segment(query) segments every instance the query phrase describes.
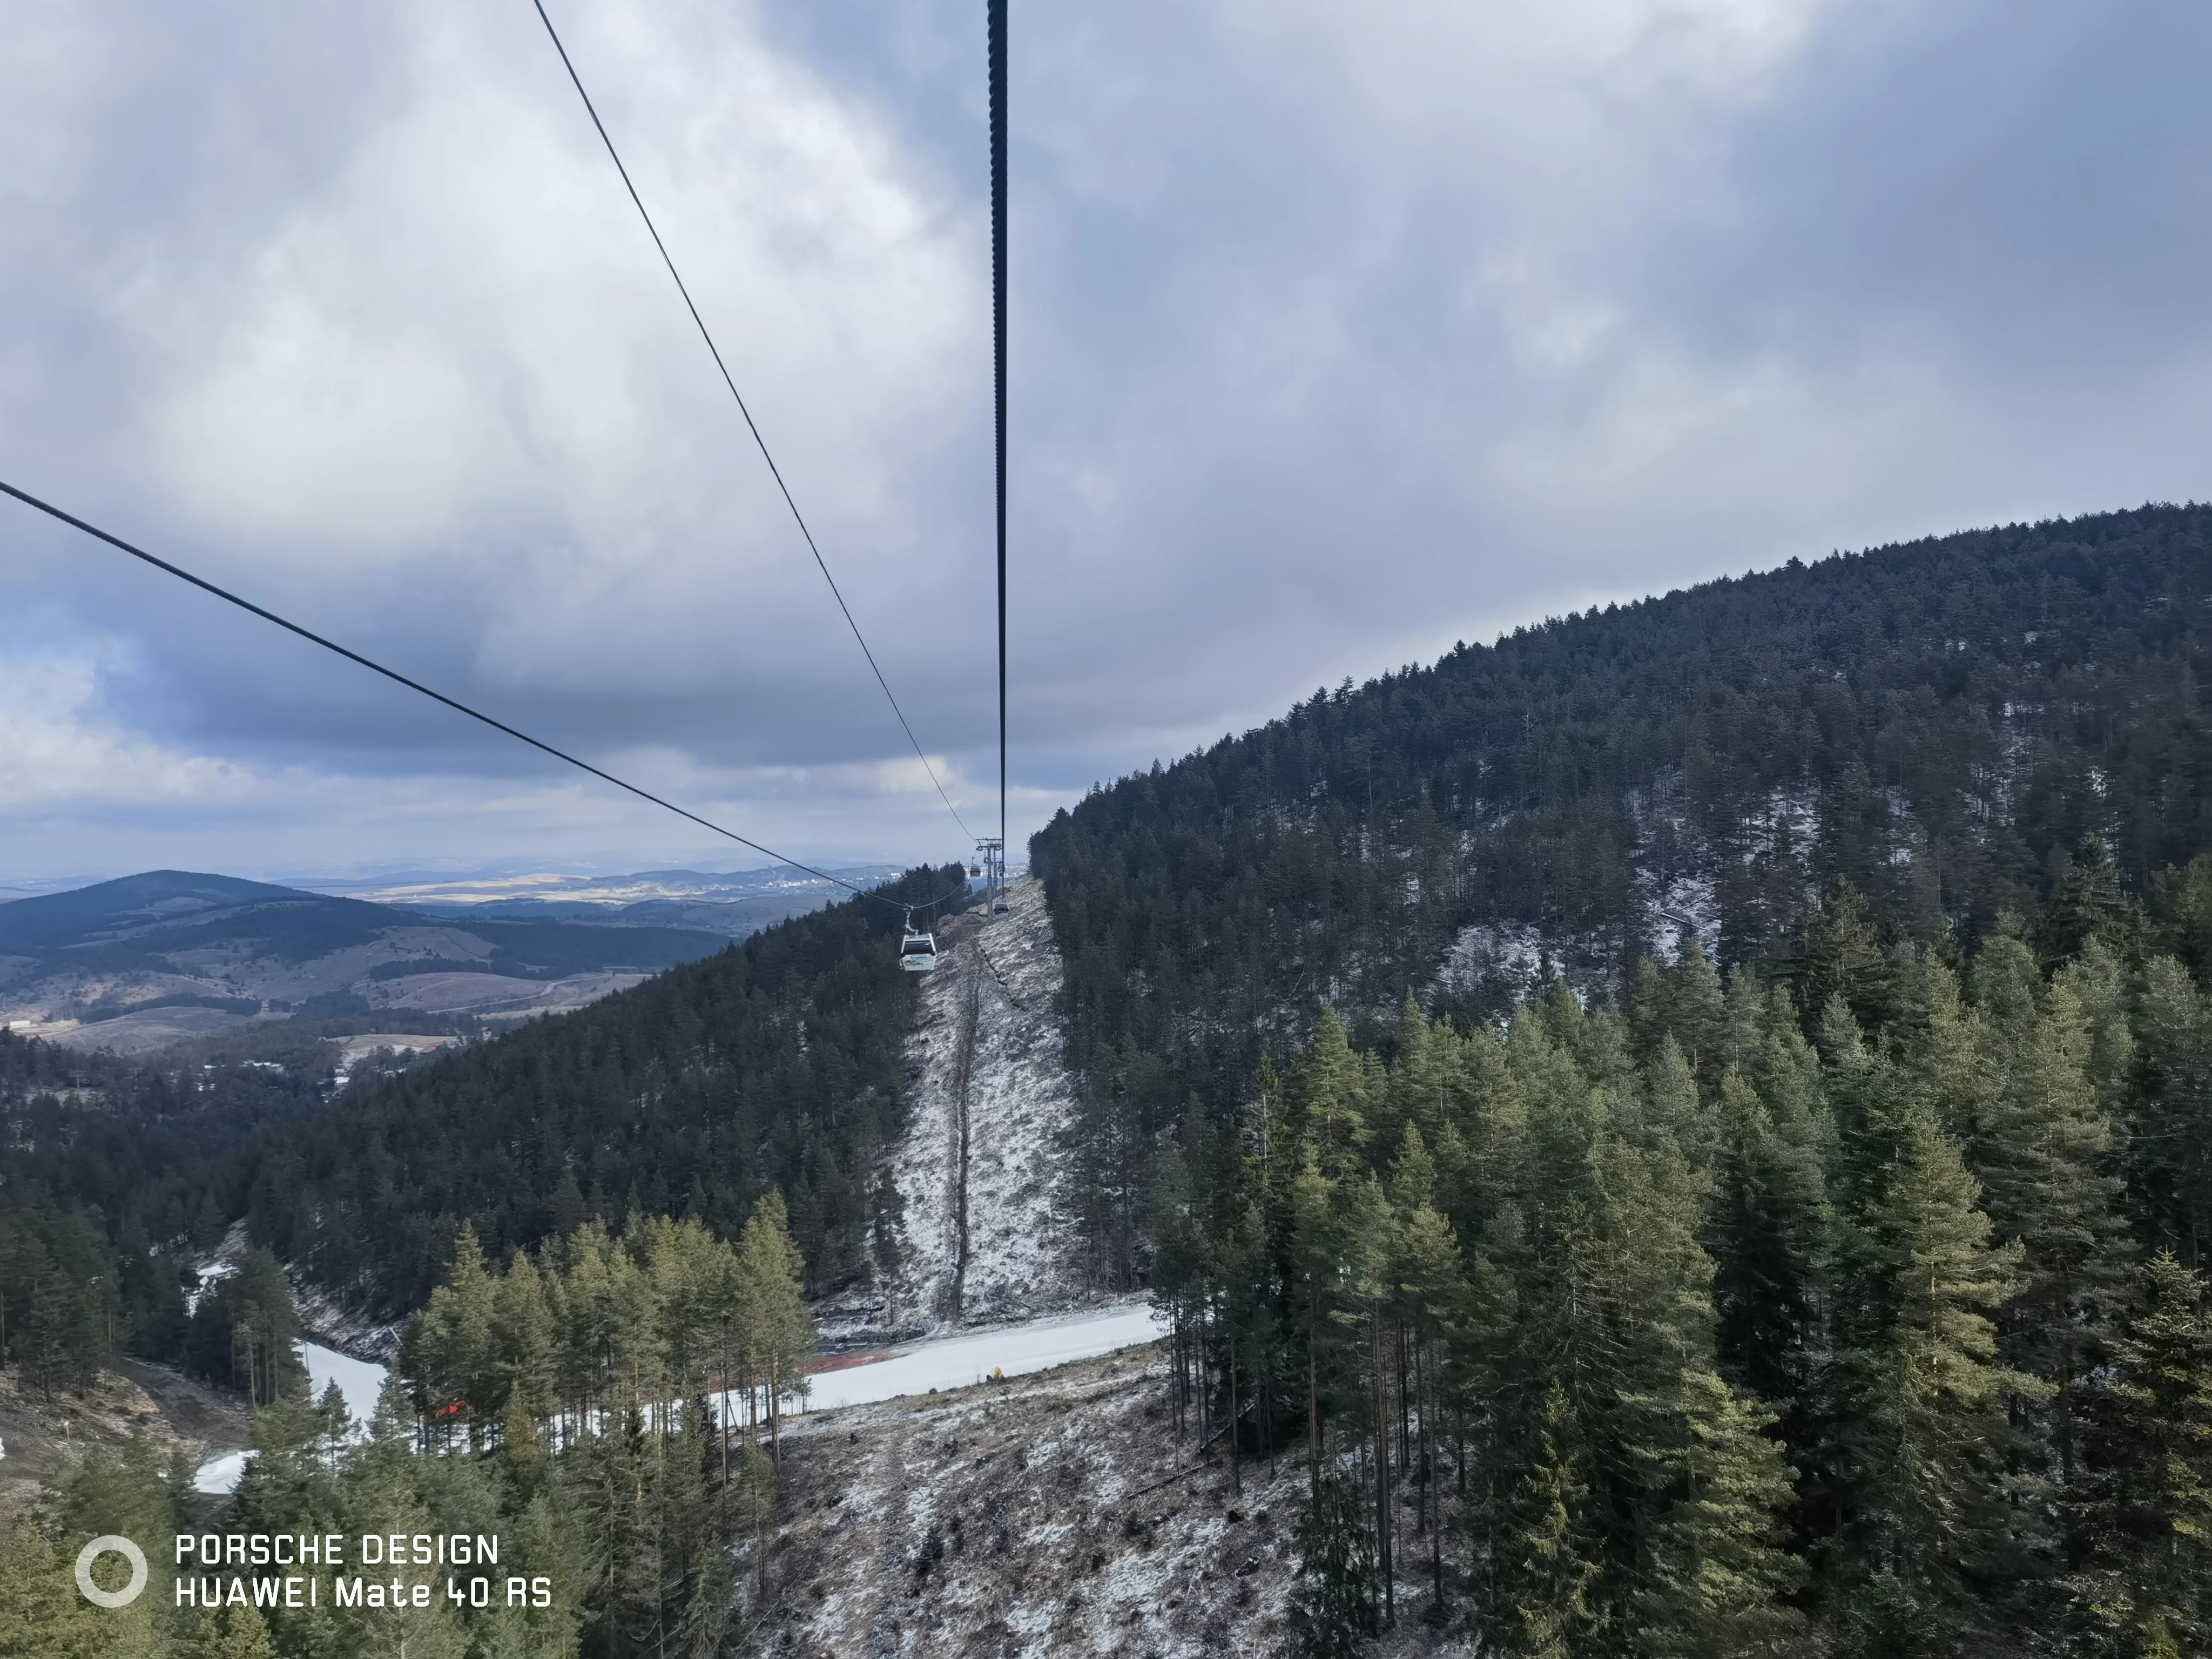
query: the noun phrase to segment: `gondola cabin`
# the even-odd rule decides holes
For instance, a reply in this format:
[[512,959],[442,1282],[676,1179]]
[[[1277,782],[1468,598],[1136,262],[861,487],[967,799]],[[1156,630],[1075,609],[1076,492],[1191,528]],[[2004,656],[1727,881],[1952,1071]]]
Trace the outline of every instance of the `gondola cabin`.
[[903,933],[899,962],[900,969],[911,972],[923,972],[933,969],[937,964],[938,954],[933,933],[926,932],[915,932],[909,929]]

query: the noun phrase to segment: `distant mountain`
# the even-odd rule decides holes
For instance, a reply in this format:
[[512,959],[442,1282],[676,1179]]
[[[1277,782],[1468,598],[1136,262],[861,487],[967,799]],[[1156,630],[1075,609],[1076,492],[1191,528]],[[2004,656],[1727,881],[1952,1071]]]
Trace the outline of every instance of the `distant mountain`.
[[76,890],[0,903],[0,951],[52,949],[112,941],[194,923],[204,923],[247,910],[274,906],[297,906],[316,896],[287,888],[222,876],[159,870]]
[[548,918],[451,917],[218,875],[162,870],[0,905],[0,1022],[74,1046],[141,1052],[252,1018],[299,1012],[349,1013],[388,1007],[502,1018],[578,1006],[665,968],[713,954],[729,942],[726,933],[637,922],[617,929]]
[[[390,904],[441,916],[556,920],[605,926],[698,928],[739,939],[773,923],[821,908],[848,890],[836,883],[783,866],[728,873],[667,868],[603,878],[512,871],[411,872],[348,881],[310,883],[312,890]],[[902,872],[893,865],[833,867],[828,874],[867,887],[896,878]]]

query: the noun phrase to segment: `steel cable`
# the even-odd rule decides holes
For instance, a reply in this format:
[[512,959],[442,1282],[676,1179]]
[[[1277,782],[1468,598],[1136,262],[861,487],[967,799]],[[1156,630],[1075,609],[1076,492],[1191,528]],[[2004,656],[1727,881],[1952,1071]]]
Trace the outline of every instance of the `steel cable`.
[[532,1],[592,123],[716,367],[725,382],[789,510],[882,690],[937,792],[964,835],[975,839],[934,772],[842,593],[724,359],[639,193],[541,0]]
[[169,574],[386,678],[692,823],[787,866],[897,910],[929,909],[966,894],[966,888],[909,906],[884,897],[881,894],[778,852],[665,799],[376,661],[144,550],[46,501],[0,480],[0,492]]

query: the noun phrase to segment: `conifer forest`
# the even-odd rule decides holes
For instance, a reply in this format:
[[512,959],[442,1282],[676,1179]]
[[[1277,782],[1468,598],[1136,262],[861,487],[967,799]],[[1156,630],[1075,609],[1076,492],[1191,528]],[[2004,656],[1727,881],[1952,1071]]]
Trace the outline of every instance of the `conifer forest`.
[[[1145,1297],[1164,1320],[1154,1419],[1182,1464],[1294,1491],[1279,1646],[1299,1656],[1462,1652],[1548,1659],[2028,1655],[2145,1659],[2212,1652],[2212,508],[2154,507],[1885,547],[1563,618],[1304,702],[1272,724],[1091,792],[1030,844],[1060,957],[1054,1020],[1073,1082],[1062,1212],[1088,1296]],[[920,991],[896,967],[900,910],[961,882],[955,866],[787,922],[598,1003],[334,1094],[265,1066],[122,1060],[0,1033],[0,1355],[21,1399],[88,1398],[118,1367],[155,1366],[243,1402],[254,1453],[232,1494],[211,1498],[149,1439],[89,1449],[0,1530],[0,1650],[34,1655],[292,1656],[620,1656],[805,1651],[775,1586],[825,1310],[866,1304],[912,1249],[893,1164],[915,1105]],[[136,1607],[96,1619],[70,1581],[83,1537],[132,1530],[501,1534],[501,1571],[555,1588],[521,1610]],[[397,1332],[383,1402],[364,1430],[306,1384],[292,1342],[328,1306]],[[886,1538],[917,1607],[934,1579]]]

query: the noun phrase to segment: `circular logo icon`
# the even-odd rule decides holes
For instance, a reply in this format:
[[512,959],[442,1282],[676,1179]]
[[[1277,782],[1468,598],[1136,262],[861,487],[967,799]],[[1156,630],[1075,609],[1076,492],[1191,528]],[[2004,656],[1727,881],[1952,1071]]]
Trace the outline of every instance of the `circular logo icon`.
[[[76,1561],[75,1577],[79,1589],[90,1602],[108,1608],[120,1608],[134,1601],[143,1590],[149,1577],[148,1561],[137,1545],[126,1537],[112,1534],[94,1538],[81,1552]],[[111,1553],[122,1554],[131,1564],[131,1573],[127,1583],[118,1590],[103,1590],[97,1586],[92,1577],[92,1565],[99,1557]]]

